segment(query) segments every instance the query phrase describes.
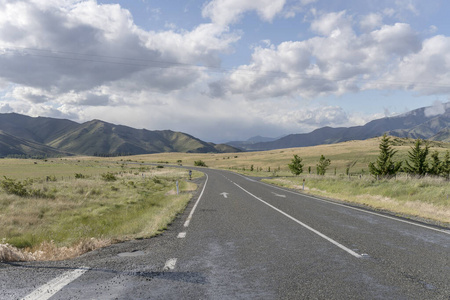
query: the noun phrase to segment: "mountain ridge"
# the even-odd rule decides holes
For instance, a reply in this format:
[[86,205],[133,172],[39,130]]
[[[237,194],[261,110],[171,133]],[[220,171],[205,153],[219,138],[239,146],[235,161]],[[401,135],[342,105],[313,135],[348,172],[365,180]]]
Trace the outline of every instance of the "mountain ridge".
[[242,151],[228,145],[208,143],[185,133],[168,130],[154,131],[143,129],[137,129],[122,125],[117,125],[96,119],[80,124],[70,120],[42,117],[35,118],[14,113],[9,114],[0,114],[0,128],[2,132],[1,139],[0,156],[17,155],[41,155],[46,152],[51,156],[72,154],[81,155],[130,155],[169,152],[179,152],[202,153],[211,152],[218,153]]
[[335,128],[326,126],[316,129],[309,133],[291,134],[273,141],[256,143],[246,143],[232,142],[226,143],[232,146],[240,148],[246,151],[261,151],[288,148],[314,146],[324,144],[331,144],[353,140],[363,140],[383,135],[385,133],[399,137],[405,137],[426,139],[444,141],[450,142],[449,135],[445,130],[450,127],[450,102],[443,104],[444,110],[441,114],[433,115],[426,114],[431,107],[424,107],[393,117],[388,117],[370,121],[364,125],[349,127],[339,127]]

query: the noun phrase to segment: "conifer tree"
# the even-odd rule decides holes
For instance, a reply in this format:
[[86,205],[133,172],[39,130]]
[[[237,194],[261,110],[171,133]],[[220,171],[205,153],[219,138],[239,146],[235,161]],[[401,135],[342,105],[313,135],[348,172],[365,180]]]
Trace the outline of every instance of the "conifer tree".
[[432,175],[438,176],[441,174],[442,170],[442,163],[439,158],[439,154],[438,151],[434,151],[431,155],[432,160],[431,161],[431,165],[429,169],[429,174]]
[[323,154],[322,156],[321,154],[320,160],[319,158],[319,163],[316,165],[317,169],[317,174],[320,175],[325,175],[325,173],[328,167],[331,163],[330,159],[326,159]]
[[447,179],[448,181],[450,178],[450,152],[448,151],[446,151],[446,153],[442,162],[441,167],[441,175]]
[[368,166],[369,167],[369,171],[373,176],[378,177],[376,176],[388,178],[395,176],[398,172],[401,167],[402,162],[394,162],[392,159],[397,152],[396,150],[392,149],[390,139],[386,134],[384,134],[379,145],[380,153],[375,163],[370,162]]
[[428,143],[424,143],[426,148],[422,148],[421,146],[423,142],[421,139],[417,139],[415,144],[408,153],[408,160],[405,161],[406,166],[405,167],[405,171],[413,175],[424,176],[429,172],[429,168],[427,158],[429,151],[429,147]]
[[302,159],[298,155],[294,155],[294,158],[292,159],[290,164],[288,164],[289,168],[293,174],[297,176],[303,172],[303,168]]

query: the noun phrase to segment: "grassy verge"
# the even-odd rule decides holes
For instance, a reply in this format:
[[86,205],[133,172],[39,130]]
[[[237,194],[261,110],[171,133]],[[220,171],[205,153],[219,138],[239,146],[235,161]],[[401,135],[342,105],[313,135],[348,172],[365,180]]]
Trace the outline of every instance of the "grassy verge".
[[268,179],[262,181],[285,187],[301,190],[304,178],[306,180],[305,189],[305,193],[327,197],[358,204],[370,207],[374,209],[388,211],[407,217],[411,217],[417,219],[427,219],[444,226],[450,226],[450,187],[447,181],[441,178],[423,178],[419,179],[403,177],[389,180],[376,180],[369,176],[355,177],[351,178],[335,176],[301,176],[297,177],[288,177]]
[[[9,182],[9,189],[4,185],[0,192],[0,260],[41,260],[64,259],[76,256],[88,251],[117,241],[154,236],[166,228],[179,213],[183,211],[191,197],[191,192],[196,190],[196,185],[187,180],[188,174],[186,170],[154,167],[121,163],[117,165],[109,163],[76,160],[56,162],[45,161],[34,162],[27,160],[2,160],[0,167],[5,175],[0,182]],[[15,167],[8,168],[8,163],[23,169],[20,174]],[[178,181],[181,194],[176,194],[176,181]],[[14,187],[19,187],[25,192],[15,193]]]

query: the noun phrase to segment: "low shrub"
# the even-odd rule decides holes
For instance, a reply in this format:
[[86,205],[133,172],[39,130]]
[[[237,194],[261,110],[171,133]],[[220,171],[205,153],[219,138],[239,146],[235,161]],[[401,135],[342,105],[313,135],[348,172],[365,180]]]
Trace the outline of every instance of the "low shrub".
[[80,173],[75,173],[75,178],[78,179],[84,179],[85,177],[86,176]]
[[0,185],[6,193],[11,194],[13,194],[21,197],[25,197],[29,196],[29,191],[26,189],[25,184],[20,181],[4,176],[5,179],[0,182]]
[[115,175],[113,173],[107,172],[108,173],[101,174],[102,179],[105,181],[116,181],[117,179]]
[[206,163],[204,161],[200,160],[196,161],[194,161],[194,166],[196,166],[207,167]]

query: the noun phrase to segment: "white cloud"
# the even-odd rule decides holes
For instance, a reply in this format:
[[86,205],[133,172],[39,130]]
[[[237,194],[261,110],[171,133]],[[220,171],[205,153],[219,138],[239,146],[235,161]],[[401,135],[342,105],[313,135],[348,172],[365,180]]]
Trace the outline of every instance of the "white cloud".
[[424,40],[420,51],[406,55],[402,59],[397,65],[378,80],[371,83],[370,88],[387,89],[407,89],[416,91],[423,94],[446,94],[450,93],[450,37],[446,37],[440,35]]
[[379,49],[383,51],[385,55],[390,55],[394,54],[401,55],[405,55],[409,53],[419,51],[422,46],[417,34],[413,31],[409,24],[397,23],[392,26],[384,25],[381,29],[371,32],[371,36],[375,43],[379,44]]
[[227,28],[212,24],[201,24],[191,31],[144,31],[134,24],[130,12],[117,5],[99,5],[94,1],[41,1],[27,2],[7,1],[3,0],[5,9],[0,12],[0,47],[4,52],[0,52],[0,77],[5,81],[62,94],[74,91],[86,91],[100,86],[113,84],[124,81],[133,81],[137,78],[147,82],[138,88],[155,88],[166,91],[189,85],[202,77],[202,71],[194,65],[201,64],[216,66],[220,64],[219,54],[231,51],[230,45],[240,38],[236,33],[227,33]]
[[414,0],[395,0],[395,3],[399,9],[402,9],[411,12],[416,15],[419,15],[419,11],[416,6]]
[[9,113],[14,112],[14,109],[7,103],[3,103],[1,104],[0,105],[0,113]]
[[381,15],[377,13],[371,13],[361,18],[360,25],[361,29],[365,31],[369,31],[379,27],[382,25],[383,18],[382,15]]
[[271,22],[275,16],[281,12],[287,0],[255,0],[251,1],[233,0],[213,0],[204,6],[202,13],[203,17],[209,18],[215,23],[223,26],[227,26],[240,20],[243,14],[249,11],[256,11],[260,18],[266,21]]
[[432,106],[426,108],[424,112],[426,117],[436,116],[442,114],[446,112],[446,105],[441,102],[442,101],[436,100],[433,104]]
[[[443,84],[450,74],[446,58],[449,52],[446,41],[437,41],[445,38],[435,38],[422,42],[409,24],[401,23],[382,26],[378,29],[358,35],[352,27],[358,25],[343,11],[338,13],[320,14],[311,23],[311,29],[321,35],[302,41],[288,41],[275,45],[255,47],[250,63],[236,68],[227,78],[213,86],[221,86],[221,91],[233,94],[242,94],[253,99],[279,97],[287,96],[309,98],[331,94],[340,95],[350,92],[356,92],[362,89],[382,89],[392,81],[397,82],[403,77],[410,76],[404,79],[409,85],[418,83],[424,80],[414,76],[424,69],[418,66],[424,59],[434,61],[436,70],[430,70],[432,62],[427,62],[426,69],[430,69],[426,74],[432,81],[442,75],[439,81]],[[403,74],[400,70],[405,69],[408,65],[412,66]],[[440,50],[431,53],[437,46]],[[213,90],[217,96],[218,89]],[[410,61],[416,61],[413,65]]]
[[324,14],[322,15],[311,23],[311,30],[321,35],[326,36],[330,36],[338,32],[352,32],[351,23],[351,18],[347,15],[345,11],[336,12]]

